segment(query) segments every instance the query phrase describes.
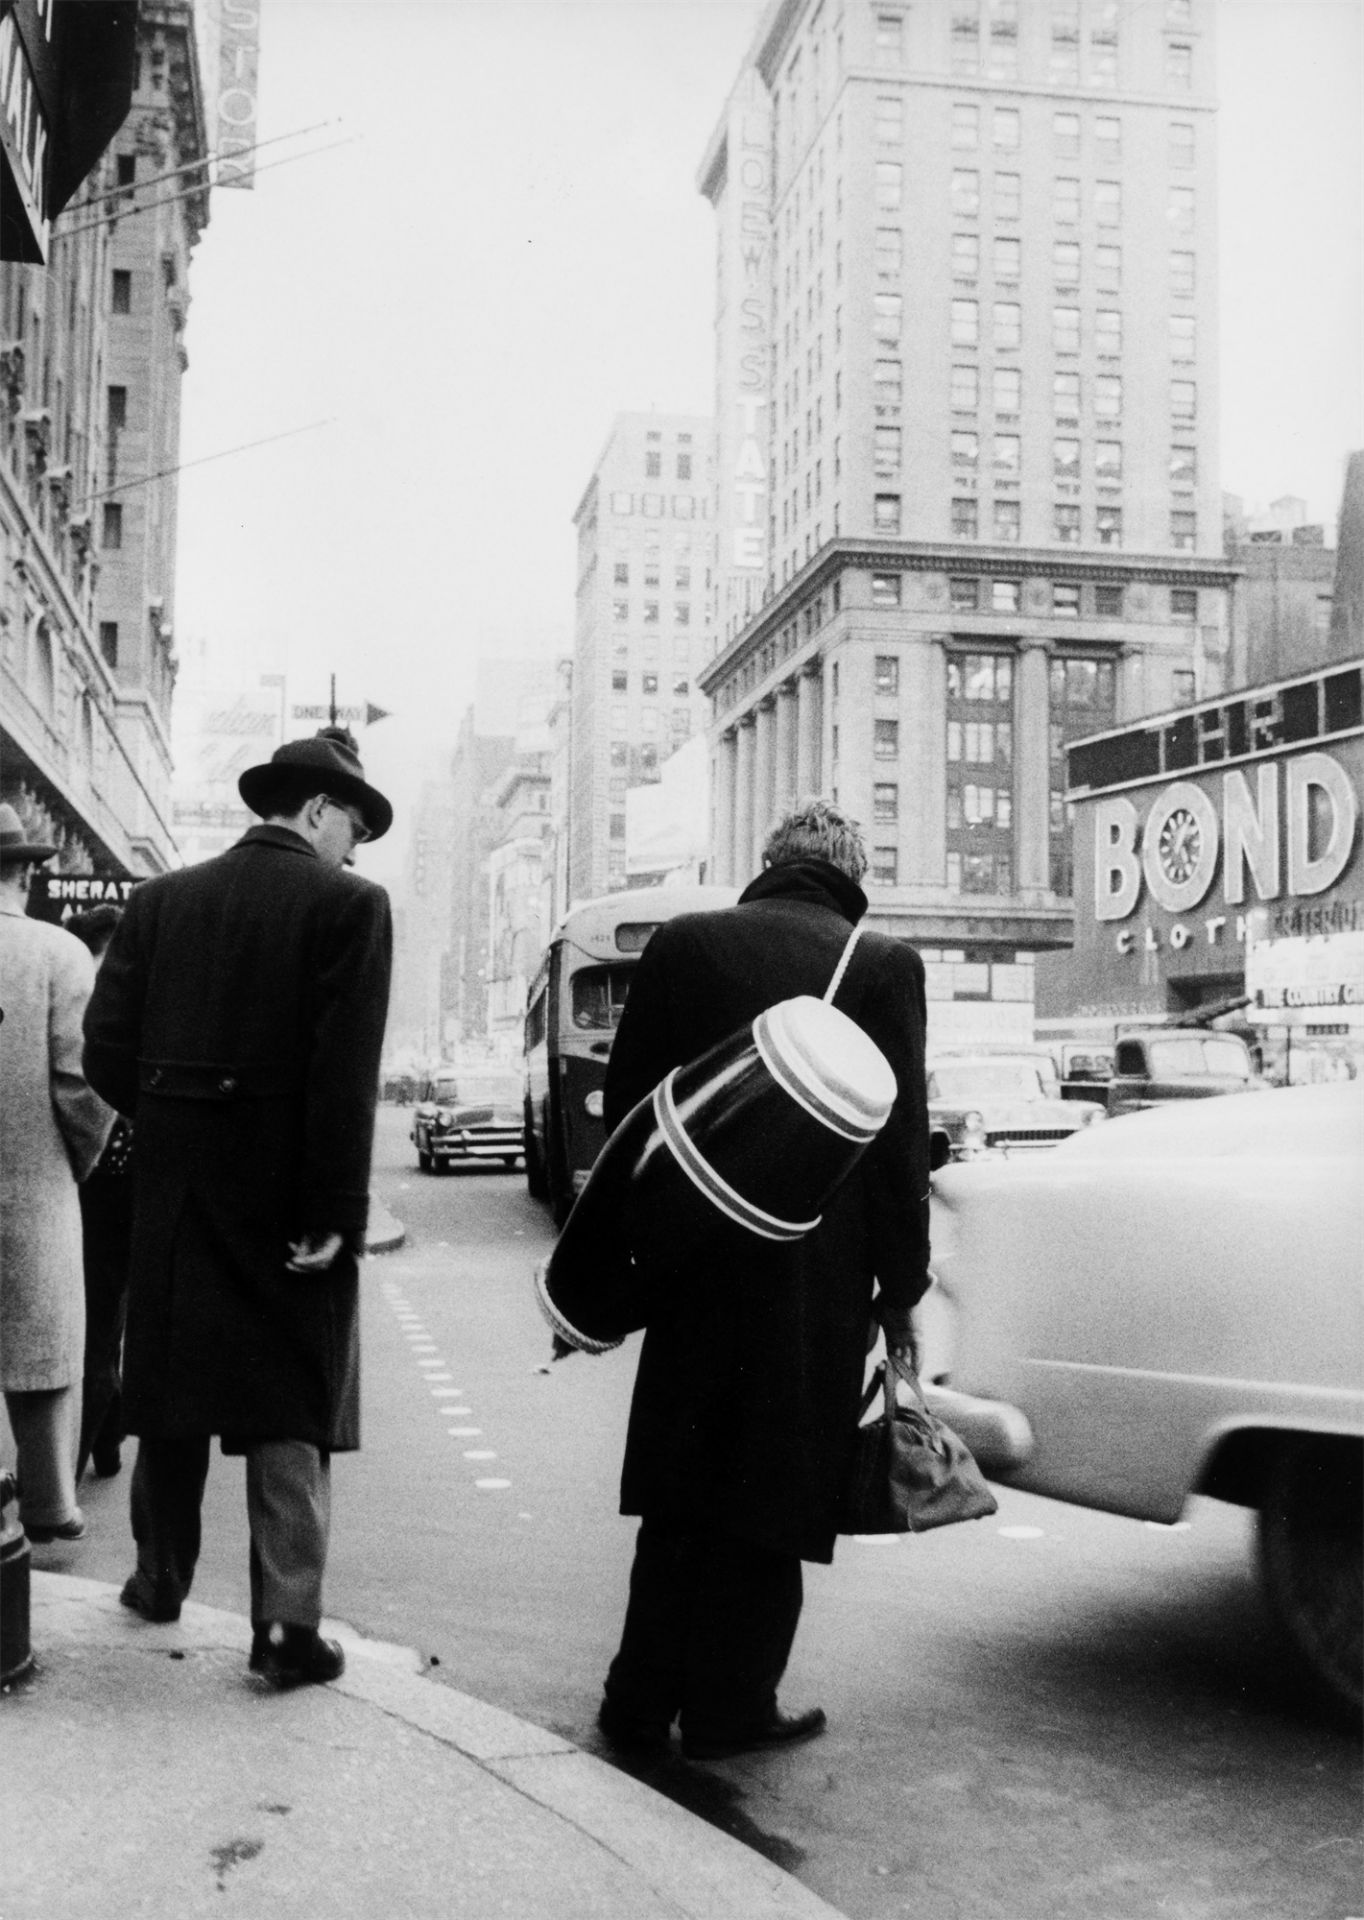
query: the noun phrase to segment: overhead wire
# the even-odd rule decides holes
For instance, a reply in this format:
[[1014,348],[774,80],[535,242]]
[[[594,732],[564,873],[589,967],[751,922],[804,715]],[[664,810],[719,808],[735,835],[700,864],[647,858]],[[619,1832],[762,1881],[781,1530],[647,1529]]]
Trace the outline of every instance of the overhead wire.
[[178,464],[154,473],[138,476],[86,495],[72,508],[72,512],[79,513],[89,506],[114,495],[146,485],[196,466],[213,462],[232,455],[303,434],[336,423],[334,416],[267,436],[257,440]]
[[[104,214],[98,218],[64,230],[58,237],[69,238],[90,231],[204,194],[210,190],[211,183],[201,182],[176,194],[160,196],[142,204]],[[252,176],[358,142],[359,136],[348,136],[348,138],[310,149],[303,153],[284,157],[254,169]]]
[[[210,167],[225,159],[234,161],[286,140],[304,137],[310,133],[344,123],[338,116],[235,150],[230,156],[217,151],[161,173],[130,181],[92,189],[85,199],[71,203],[54,217],[54,233],[59,236],[72,229],[64,229],[58,234],[57,223],[68,215],[120,196],[128,196],[147,187],[160,184],[196,170]],[[205,190],[213,185],[211,180],[201,184]],[[118,210],[110,216],[106,208],[106,217],[118,217]]]

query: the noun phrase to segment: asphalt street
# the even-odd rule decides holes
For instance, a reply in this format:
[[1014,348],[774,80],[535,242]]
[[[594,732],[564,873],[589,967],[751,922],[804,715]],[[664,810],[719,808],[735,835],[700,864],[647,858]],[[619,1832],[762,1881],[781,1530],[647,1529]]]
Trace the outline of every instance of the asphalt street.
[[[1362,1914],[1358,1743],[1312,1719],[1290,1691],[1259,1609],[1244,1512],[1198,1501],[1177,1528],[1144,1525],[1002,1490],[997,1517],[906,1542],[841,1541],[833,1568],[807,1568],[805,1616],[784,1693],[788,1706],[825,1705],[829,1735],[794,1751],[697,1768],[672,1758],[640,1776],[775,1859],[856,1920],[1353,1920]],[[367,1634],[418,1647],[454,1685],[593,1747],[595,1708],[623,1608],[633,1528],[615,1512],[619,1458],[634,1366],[634,1345],[597,1360],[578,1355],[546,1371],[550,1340],[531,1299],[530,1268],[552,1241],[549,1220],[514,1174],[419,1175],[401,1109],[382,1110],[375,1187],[409,1231],[403,1250],[370,1261],[364,1288],[364,1451],[337,1460],[328,1610]],[[206,1507],[205,1549],[194,1598],[247,1611],[246,1537],[240,1463],[215,1460]],[[80,1547],[44,1554],[43,1565],[97,1579],[119,1580],[130,1566],[124,1474],[82,1487],[92,1532]]]

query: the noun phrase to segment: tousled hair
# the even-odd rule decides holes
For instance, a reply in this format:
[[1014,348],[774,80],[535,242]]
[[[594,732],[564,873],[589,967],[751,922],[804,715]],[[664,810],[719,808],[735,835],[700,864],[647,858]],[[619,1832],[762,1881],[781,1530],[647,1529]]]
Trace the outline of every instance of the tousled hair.
[[776,823],[763,847],[763,866],[770,867],[814,857],[829,862],[855,882],[860,882],[867,871],[868,858],[859,823],[824,798],[811,796],[801,800]]

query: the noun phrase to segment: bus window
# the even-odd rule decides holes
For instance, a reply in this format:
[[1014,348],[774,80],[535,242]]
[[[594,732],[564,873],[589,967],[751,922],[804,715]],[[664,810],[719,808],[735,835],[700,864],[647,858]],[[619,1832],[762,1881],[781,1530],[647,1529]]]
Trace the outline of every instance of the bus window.
[[574,1026],[584,1030],[611,1032],[618,1025],[634,967],[602,966],[581,969],[573,975],[571,983],[571,1015]]
[[546,1032],[547,1002],[547,991],[541,991],[533,1001],[528,1010],[525,1025],[525,1049],[530,1050],[544,1041]]

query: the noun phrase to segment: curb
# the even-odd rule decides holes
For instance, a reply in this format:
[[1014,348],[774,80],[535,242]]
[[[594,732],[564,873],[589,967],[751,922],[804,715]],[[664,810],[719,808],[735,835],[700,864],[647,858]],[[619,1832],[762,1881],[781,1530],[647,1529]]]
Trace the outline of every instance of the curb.
[[[322,1624],[346,1649],[347,1671],[329,1687],[446,1745],[517,1794],[578,1831],[643,1880],[657,1897],[675,1906],[681,1920],[843,1920],[843,1916],[779,1867],[629,1776],[553,1733],[426,1676],[417,1650],[365,1638],[341,1621]],[[187,1601],[176,1625],[157,1626],[134,1619],[118,1602],[118,1588],[105,1582],[34,1572],[35,1637],[85,1648],[249,1652],[251,1626],[240,1616]]]

